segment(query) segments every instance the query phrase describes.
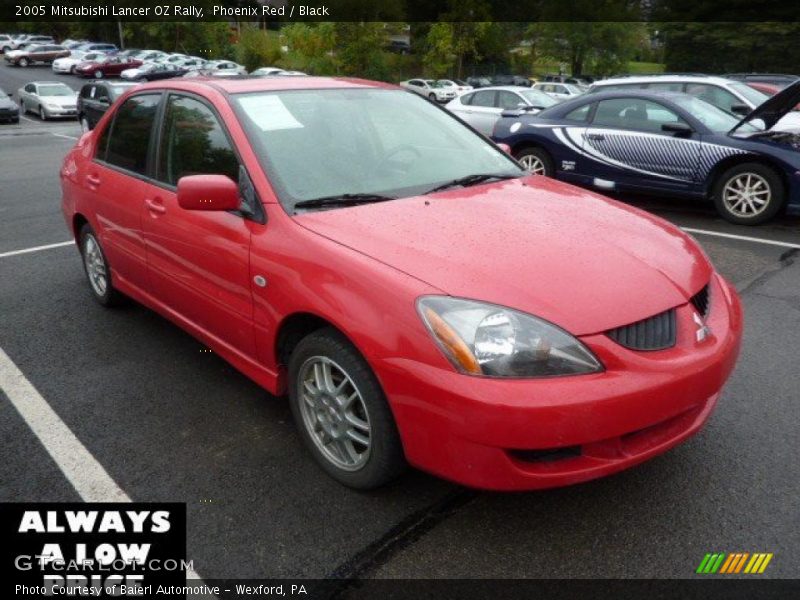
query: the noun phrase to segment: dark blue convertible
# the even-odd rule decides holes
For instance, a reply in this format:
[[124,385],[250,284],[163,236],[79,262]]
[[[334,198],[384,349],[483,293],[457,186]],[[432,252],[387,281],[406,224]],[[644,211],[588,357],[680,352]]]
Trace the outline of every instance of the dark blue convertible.
[[755,225],[769,219],[785,208],[800,213],[800,131],[773,130],[774,126],[800,114],[791,112],[800,100],[800,82],[790,86],[755,109],[744,120],[692,96],[681,93],[627,90],[586,95],[546,109],[534,116],[519,110],[505,112],[495,127],[493,140],[509,145],[513,155],[531,171],[600,190],[639,192],[713,199],[719,213],[730,222]]

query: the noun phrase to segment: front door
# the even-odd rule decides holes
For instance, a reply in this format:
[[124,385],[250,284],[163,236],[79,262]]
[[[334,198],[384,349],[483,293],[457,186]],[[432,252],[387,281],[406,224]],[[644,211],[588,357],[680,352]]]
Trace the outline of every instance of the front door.
[[253,306],[249,268],[250,241],[252,228],[259,225],[235,212],[199,211],[186,210],[178,206],[176,188],[180,177],[201,174],[222,174],[238,181],[239,161],[217,114],[203,101],[196,97],[171,93],[166,102],[154,181],[148,184],[142,218],[145,236],[151,290],[158,299],[200,328],[248,357],[256,358],[253,324]]

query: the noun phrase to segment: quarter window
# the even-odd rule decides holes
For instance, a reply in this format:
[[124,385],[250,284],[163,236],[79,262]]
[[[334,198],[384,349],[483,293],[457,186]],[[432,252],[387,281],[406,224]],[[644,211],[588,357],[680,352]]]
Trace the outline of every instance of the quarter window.
[[483,91],[479,91],[474,94],[471,104],[473,106],[491,107],[495,107],[495,91],[484,90]]
[[[160,101],[160,94],[135,96],[126,100],[116,113],[111,129],[105,161],[110,164],[140,174],[145,174],[147,167],[147,157],[158,105]],[[103,142],[102,137],[98,148],[103,151]]]
[[200,101],[185,96],[171,95],[168,101],[159,156],[158,179],[170,185],[177,185],[178,180],[183,176],[200,174],[217,174],[226,175],[234,181],[238,181],[239,162],[222,127],[213,112]]
[[528,104],[519,96],[513,92],[501,91],[498,94],[498,102],[499,108],[506,109],[514,109],[518,108],[520,104]]
[[568,120],[579,122],[584,122],[587,120],[591,107],[591,103],[578,108],[573,110],[567,114],[564,118]]

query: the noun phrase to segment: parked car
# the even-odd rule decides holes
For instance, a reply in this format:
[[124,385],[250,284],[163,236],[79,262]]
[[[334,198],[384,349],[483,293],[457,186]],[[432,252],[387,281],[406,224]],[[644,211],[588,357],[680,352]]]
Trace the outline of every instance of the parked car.
[[549,74],[544,76],[541,80],[542,83],[565,83],[575,85],[582,87],[587,87],[595,81],[593,77],[584,75],[578,76],[573,76]]
[[484,88],[462,95],[447,103],[446,108],[484,135],[491,135],[497,121],[505,110],[515,110],[523,108],[534,114],[546,108],[558,104],[556,100],[545,93],[525,87],[504,86]]
[[214,60],[210,61],[207,61],[203,67],[202,71],[213,72],[230,72],[235,74],[246,75],[247,71],[244,66],[234,62],[226,60]]
[[84,44],[89,43],[88,40],[78,40],[70,38],[61,41],[61,45],[65,47],[70,50],[75,49]]
[[570,99],[582,94],[586,91],[574,84],[560,83],[538,83],[533,86],[533,88],[547,94],[559,101]]
[[55,41],[53,37],[43,35],[23,34],[16,37],[13,37],[11,41],[7,43],[10,50],[22,49],[31,45],[55,45]]
[[693,96],[679,92],[658,92],[642,90],[623,90],[590,94],[543,111],[535,117],[507,115],[498,122],[493,138],[510,146],[515,157],[531,171],[586,186],[611,191],[648,192],[699,199],[712,199],[720,215],[733,223],[750,225],[765,222],[787,207],[800,211],[800,188],[796,175],[800,167],[796,134],[772,130],[777,122],[800,101],[799,81],[765,102],[741,119]]
[[442,85],[435,80],[417,79],[410,80],[401,82],[399,85],[404,88],[423,96],[433,101],[442,103],[447,102],[455,98],[456,94],[453,88]]
[[249,76],[256,77],[269,77],[277,75],[286,71],[276,67],[262,67],[251,72]]
[[164,63],[144,63],[137,67],[127,69],[121,72],[120,76],[123,80],[130,81],[151,81],[165,79],[182,76],[188,72],[186,68]]
[[[745,116],[770,97],[741,81],[702,75],[660,75],[662,76],[630,77],[595,82],[588,92],[592,93],[601,91],[639,89],[684,92],[697,97],[729,113]],[[775,127],[779,130],[792,130],[800,127],[800,113],[790,113]]]
[[800,76],[791,74],[752,73],[732,73],[724,76],[725,78],[735,80],[742,81],[748,84],[755,83],[760,83],[772,85],[781,89],[798,80]]
[[118,53],[118,49],[116,45],[107,43],[92,42],[88,42],[79,47],[80,49],[86,52],[102,52],[109,55],[113,55]]
[[473,89],[488,87],[492,86],[492,83],[490,79],[485,77],[468,77],[466,80],[466,84],[473,87]]
[[141,60],[126,58],[121,58],[114,56],[105,56],[96,60],[83,62],[76,66],[74,72],[77,75],[85,77],[92,77],[96,79],[101,79],[104,77],[120,75],[124,70],[138,67],[143,64]]
[[125,83],[105,81],[95,81],[83,85],[77,99],[77,114],[83,133],[92,130],[100,119],[118,97],[137,85],[133,83]]
[[164,52],[156,50],[144,50],[140,52],[140,53],[133,57],[145,63],[152,62],[158,62],[162,58],[163,58],[169,55]]
[[410,42],[405,40],[394,39],[389,41],[387,48],[389,51],[397,54],[408,55],[411,51],[411,47]]
[[673,224],[572,186],[528,174],[497,146],[420,97],[383,84],[349,80],[271,78],[234,80],[200,78],[145,85],[118,99],[97,127],[66,154],[61,172],[62,209],[79,248],[91,295],[106,307],[128,296],[167,317],[275,395],[286,393],[301,439],[325,472],[347,486],[370,489],[397,477],[407,463],[461,484],[489,489],[522,490],[572,484],[618,472],[672,448],[700,430],[708,419],[735,364],[742,335],[742,312],[736,289],[717,272],[697,243]]
[[0,34],[0,52],[5,53],[13,49],[13,39],[10,35],[4,34]]
[[296,76],[308,76],[308,74],[304,72],[295,70],[284,70],[273,75],[280,77],[284,77],[289,76],[291,77]]
[[7,94],[4,90],[0,89],[0,122],[19,123],[19,108],[17,104],[11,100],[11,94]]
[[34,64],[48,64],[59,58],[70,56],[70,51],[62,46],[56,45],[41,45],[33,44],[23,49],[10,51],[4,55],[5,60],[11,65],[22,67],[27,67]]
[[204,68],[207,61],[198,57],[188,57],[184,59],[165,63],[171,65],[184,69],[187,71],[200,71]]
[[117,56],[124,58],[138,58],[138,56],[142,51],[141,49],[131,48],[127,48],[117,52]]
[[492,78],[492,84],[495,86],[504,86],[527,87],[531,87],[531,82],[529,78],[517,75],[497,75]]
[[96,52],[85,52],[78,50],[72,50],[70,56],[60,58],[53,61],[51,69],[56,73],[65,73],[74,74],[77,66],[83,62],[92,62],[107,57],[106,53]]
[[42,81],[29,83],[17,91],[20,103],[20,111],[24,114],[30,112],[37,114],[43,121],[54,117],[69,117],[74,118],[77,114],[77,93],[68,86],[59,82]]
[[451,89],[455,92],[456,96],[472,91],[474,88],[463,81],[457,80],[440,79],[436,82],[443,87]]

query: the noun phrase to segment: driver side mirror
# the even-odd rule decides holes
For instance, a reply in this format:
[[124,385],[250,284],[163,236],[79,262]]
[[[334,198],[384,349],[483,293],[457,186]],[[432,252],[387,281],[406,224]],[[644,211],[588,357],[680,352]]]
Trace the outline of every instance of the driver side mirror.
[[690,135],[693,131],[691,127],[688,124],[680,122],[671,122],[667,123],[662,123],[661,130],[665,132],[673,133],[679,136],[682,135]]
[[750,107],[745,104],[734,104],[730,106],[730,111],[735,114],[739,115],[744,116],[750,113],[751,111]]
[[181,177],[178,181],[177,190],[177,199],[179,206],[187,210],[214,211],[221,211],[238,210],[240,206],[239,188],[238,184],[225,175],[194,175]]

